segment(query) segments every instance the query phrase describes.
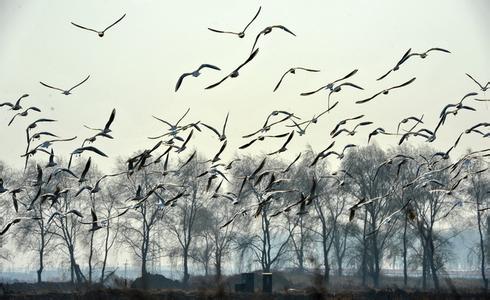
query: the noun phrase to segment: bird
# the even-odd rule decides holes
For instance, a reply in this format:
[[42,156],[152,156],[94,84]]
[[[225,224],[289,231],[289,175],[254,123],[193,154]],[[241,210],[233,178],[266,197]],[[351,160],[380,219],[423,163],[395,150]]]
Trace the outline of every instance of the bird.
[[332,136],[332,138],[333,138],[337,137],[340,133],[344,132],[349,133],[347,134],[351,136],[355,135],[357,127],[365,126],[373,124],[373,122],[369,121],[364,121],[366,122],[361,122],[356,125],[352,130],[349,130],[345,128],[343,128],[335,132]]
[[255,41],[252,48],[251,53],[253,53],[255,49],[255,47],[261,35],[265,35],[264,36],[268,34],[275,28],[281,29],[285,31],[294,36],[296,36],[294,33],[284,26],[282,25],[273,25],[265,28],[261,31],[260,31],[256,37]]
[[280,172],[283,173],[287,173],[291,168],[300,158],[302,154],[301,151],[296,158],[282,171]]
[[57,90],[62,92],[62,94],[66,95],[70,95],[72,90],[84,83],[90,78],[90,75],[88,75],[84,80],[67,90],[65,90],[55,87],[51,86],[40,81],[40,84],[46,87]]
[[80,183],[82,183],[87,180],[86,177],[87,174],[90,168],[91,164],[91,157],[89,157],[81,174],[78,181]]
[[419,118],[412,116],[402,119],[398,124],[396,134],[398,134],[401,124],[404,124],[410,121],[414,121],[417,123],[408,131],[412,131],[415,127],[416,125],[420,124],[424,124],[424,122],[422,120],[424,116],[423,114],[420,118]]
[[215,133],[218,137],[220,141],[222,141],[226,140],[226,135],[225,133],[228,119],[229,115],[229,113],[227,113],[222,129],[222,131],[220,132],[211,126],[201,122],[201,124]]
[[185,78],[190,75],[194,76],[192,77],[197,77],[201,75],[200,71],[204,68],[208,68],[220,71],[222,70],[218,67],[210,64],[201,64],[198,69],[189,73],[185,73],[180,76],[176,84],[175,88],[175,92],[177,92],[181,85],[184,79]]
[[83,216],[81,212],[75,209],[73,209],[66,212],[55,211],[50,217],[47,222],[49,225],[54,218],[54,217],[59,216],[60,218],[64,218],[71,214],[75,215],[80,218],[83,218]]
[[7,106],[11,107],[10,108],[10,110],[14,110],[14,111],[22,109],[22,106],[20,104],[21,100],[29,96],[29,94],[24,94],[14,103],[7,102],[1,103],[0,102],[0,107]]
[[379,95],[383,94],[386,95],[390,92],[388,91],[406,86],[410,84],[416,80],[416,77],[413,77],[413,78],[406,82],[396,86],[389,88],[377,93],[374,95],[366,99],[356,101],[356,102],[354,103],[359,104],[365,103],[370,101]]
[[88,127],[90,126],[84,125],[84,127],[85,127],[92,130],[99,131],[99,133],[104,134],[108,134],[113,131],[110,128],[115,118],[116,113],[116,109],[114,108],[111,113],[109,118],[103,129],[99,129]]
[[5,188],[3,178],[0,178],[0,194],[2,194],[8,191],[8,190],[9,189]]
[[320,70],[312,69],[301,67],[293,67],[295,68],[291,68],[283,74],[279,81],[276,85],[273,91],[275,92],[278,89],[284,78],[287,74],[296,74],[296,70],[302,70],[310,72],[320,72]]
[[112,27],[121,21],[126,15],[125,13],[124,15],[117,20],[113,23],[105,28],[104,30],[100,31],[85,27],[77,24],[73,22],[71,22],[71,24],[79,28],[90,31],[95,32],[97,33],[99,37],[103,37],[105,33],[108,29]]
[[334,87],[335,83],[345,80],[351,77],[357,73],[359,69],[355,69],[343,77],[327,84],[313,91],[308,92],[304,92],[299,95],[304,96],[309,96],[314,94],[322,90],[330,90],[330,91],[334,90]]
[[327,102],[327,108],[330,108],[330,99],[332,94],[335,93],[339,92],[342,90],[342,86],[349,86],[355,88],[359,90],[364,90],[363,88],[355,84],[349,82],[345,82],[333,87],[333,89],[331,89],[328,95]]
[[385,131],[385,129],[378,127],[368,135],[368,144],[373,136],[375,136],[379,134],[388,135],[397,135],[394,133],[389,133]]
[[108,157],[108,156],[97,148],[92,146],[86,146],[75,149],[72,153],[71,153],[68,165],[68,168],[70,168],[72,160],[73,155],[79,155],[86,151],[89,151],[97,154],[104,157]]
[[409,54],[411,52],[411,48],[407,50],[400,60],[396,63],[395,67],[394,67],[388,71],[388,72],[381,76],[377,79],[376,80],[378,81],[383,79],[387,76],[393,71],[397,71],[402,63],[403,63],[405,59]]
[[214,163],[220,160],[222,158],[218,157],[222,154],[225,149],[227,145],[227,140],[224,140],[224,141],[219,150],[216,154],[211,161],[211,163]]
[[90,232],[94,232],[102,228],[101,224],[100,226],[99,224],[95,210],[92,208],[91,207],[92,224],[92,228],[88,231]]
[[17,188],[9,192],[12,196],[13,205],[16,212],[17,214],[18,212],[18,203],[17,194],[22,192],[25,190],[22,188]]
[[333,141],[328,147],[318,153],[317,155],[309,166],[310,167],[312,167],[316,165],[319,160],[324,158],[326,157],[325,154],[335,145],[335,141]]
[[364,117],[363,113],[362,115],[357,115],[357,116],[341,120],[337,124],[330,133],[331,136],[335,134],[335,133],[339,128],[340,126],[344,125],[349,121],[356,120],[360,119]]
[[189,107],[186,111],[178,121],[174,124],[172,124],[169,122],[160,118],[153,116],[152,117],[161,122],[169,126],[169,132],[159,136],[155,137],[149,137],[149,139],[158,139],[169,134],[175,137],[178,133],[180,128],[179,125],[180,123],[190,111],[190,109]]
[[330,155],[336,155],[339,160],[343,159],[345,155],[345,151],[350,148],[355,147],[357,147],[357,145],[353,144],[348,144],[346,145],[345,145],[341,153],[339,153],[335,151],[329,151],[324,154],[323,157],[324,158],[328,157]]
[[269,153],[268,154],[268,155],[272,155],[284,152],[287,150],[286,146],[287,146],[293,137],[295,132],[293,129],[289,135],[286,140],[284,144],[283,144],[281,148],[276,151]]
[[468,73],[464,73],[480,87],[481,91],[485,92],[489,87],[490,89],[490,82],[487,82],[484,87],[482,84],[481,84],[469,74]]
[[283,133],[285,134],[271,135],[261,135],[245,144],[239,147],[239,149],[246,149],[257,141],[262,141],[267,138],[280,138],[288,136],[291,133]]
[[216,83],[213,84],[206,87],[205,89],[211,89],[219,85],[223,82],[228,78],[235,78],[239,76],[239,72],[241,68],[251,61],[257,54],[259,50],[259,48],[256,49],[256,50],[252,52],[250,56],[247,58],[245,62],[244,62],[235,69],[228,75]]
[[437,51],[447,53],[451,53],[450,51],[442,48],[434,47],[435,48],[431,48],[424,52],[420,53],[411,53],[405,56],[402,60],[400,64],[403,63],[411,57],[415,56],[419,56],[420,58],[425,59],[428,55],[429,52],[433,51]]
[[35,107],[30,107],[25,110],[19,113],[16,113],[12,118],[8,124],[9,127],[18,115],[24,117],[28,116],[28,112],[32,110],[32,111],[41,112],[41,110],[39,108]]
[[54,160],[54,151],[55,150],[51,149],[51,155],[50,153],[48,164],[44,167],[47,168],[48,168],[56,166],[57,164]]
[[0,236],[3,236],[9,229],[12,225],[18,223],[23,220],[38,220],[43,219],[40,217],[19,217],[15,218],[11,221],[7,223],[2,230],[1,232],[0,230]]
[[245,33],[247,29],[255,20],[258,16],[261,10],[261,6],[260,6],[257,12],[250,22],[249,22],[241,32],[238,32],[224,31],[211,28],[208,28],[208,30],[218,33],[223,33],[236,35],[240,38],[244,38],[245,37]]

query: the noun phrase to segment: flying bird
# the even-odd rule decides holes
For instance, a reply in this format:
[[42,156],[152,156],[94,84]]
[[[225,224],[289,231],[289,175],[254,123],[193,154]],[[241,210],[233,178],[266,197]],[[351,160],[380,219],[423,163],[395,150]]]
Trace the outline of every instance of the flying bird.
[[227,113],[223,126],[221,132],[220,132],[213,127],[204,123],[201,123],[201,124],[215,133],[218,137],[220,141],[226,140],[226,135],[225,133],[228,119],[229,115],[229,113]]
[[218,33],[223,33],[236,35],[240,38],[244,38],[245,37],[245,33],[247,29],[254,21],[258,16],[261,10],[261,8],[260,6],[257,12],[250,22],[249,22],[241,32],[237,32],[225,31],[209,28],[207,29],[209,30]]
[[490,88],[490,82],[487,82],[484,87],[482,84],[481,84],[469,74],[468,73],[464,73],[480,87],[481,91],[485,92],[486,91]]
[[402,84],[389,88],[377,93],[374,95],[368,98],[363,100],[359,100],[354,103],[360,104],[365,103],[370,101],[379,95],[383,94],[386,95],[390,92],[388,91],[395,89],[403,87],[408,85],[415,81],[416,78],[415,77]]
[[354,117],[353,117],[341,120],[342,121],[339,121],[332,131],[330,133],[331,136],[335,134],[335,133],[339,128],[340,126],[345,125],[348,121],[357,120],[364,117],[364,115],[359,115]]
[[39,217],[18,217],[16,218],[15,218],[11,221],[5,225],[5,226],[0,233],[0,236],[3,236],[9,229],[12,225],[18,223],[23,220],[39,220],[43,218]]
[[204,68],[208,68],[220,71],[222,70],[218,67],[210,64],[201,64],[199,68],[197,70],[187,73],[182,74],[179,78],[176,84],[175,91],[176,92],[177,92],[181,85],[184,79],[185,78],[190,75],[191,75],[194,77],[198,77],[201,75],[200,71]]
[[103,37],[105,33],[108,29],[112,27],[121,21],[126,15],[125,13],[124,15],[117,20],[113,23],[105,28],[104,30],[100,31],[86,27],[79,25],[73,22],[71,22],[71,24],[79,28],[97,33],[99,37]]
[[55,87],[48,85],[42,82],[40,82],[40,84],[46,87],[57,90],[62,92],[62,94],[66,95],[70,95],[72,90],[84,83],[90,78],[90,75],[88,75],[84,80],[67,90],[65,90]]
[[303,70],[309,72],[320,72],[320,70],[304,68],[305,67],[294,67],[285,72],[282,76],[279,81],[276,85],[273,91],[275,92],[278,89],[284,78],[287,74],[296,74],[296,70]]
[[14,111],[22,109],[22,106],[20,104],[21,100],[29,96],[29,94],[24,94],[14,103],[7,102],[1,103],[0,102],[0,107],[7,106],[9,106],[11,110],[15,110]]
[[89,127],[85,125],[83,126],[85,127],[92,130],[98,131],[103,134],[108,134],[113,131],[110,128],[110,127],[113,122],[115,118],[116,113],[116,109],[114,108],[112,111],[110,116],[108,120],[103,129],[98,129]]
[[296,36],[295,34],[284,26],[282,25],[272,25],[274,26],[269,26],[265,28],[260,32],[258,34],[256,37],[255,41],[252,48],[251,53],[253,53],[255,49],[255,47],[260,37],[260,36],[264,35],[264,36],[268,34],[275,28],[281,29],[294,36]]
[[241,68],[251,61],[257,54],[259,50],[258,47],[256,50],[252,52],[252,53],[247,59],[247,60],[240,65],[228,75],[222,79],[218,82],[211,85],[205,88],[205,89],[209,89],[213,88],[217,86],[223,82],[228,78],[235,78],[239,76],[239,72]]
[[286,140],[285,142],[279,150],[278,148],[278,150],[268,154],[268,155],[272,155],[284,152],[287,150],[286,146],[287,146],[293,137],[295,132],[293,129],[289,135]]
[[30,107],[25,110],[19,113],[16,113],[12,118],[8,124],[9,127],[13,122],[17,116],[25,117],[28,116],[29,111],[33,110],[31,111],[41,112],[41,110],[39,108],[35,107]]
[[341,78],[327,84],[313,91],[309,92],[305,92],[300,94],[302,96],[307,96],[312,95],[322,90],[330,90],[330,91],[334,90],[334,87],[335,83],[345,80],[351,77],[357,73],[359,69],[355,69],[345,76]]
[[394,67],[391,69],[386,73],[377,79],[377,81],[384,79],[387,76],[393,71],[397,71],[402,63],[403,63],[405,59],[409,54],[411,52],[411,48],[407,50],[400,60],[396,63],[395,67]]

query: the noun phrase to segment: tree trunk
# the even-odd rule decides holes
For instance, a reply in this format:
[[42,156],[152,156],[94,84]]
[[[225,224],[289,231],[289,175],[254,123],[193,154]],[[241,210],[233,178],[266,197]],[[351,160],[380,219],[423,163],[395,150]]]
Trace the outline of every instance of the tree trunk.
[[106,235],[104,247],[105,247],[104,256],[101,273],[100,282],[103,283],[105,275],[105,271],[107,262],[109,249],[108,248],[109,237],[110,229],[109,231],[110,226],[109,222],[106,227]]
[[89,283],[92,283],[92,264],[93,252],[93,247],[94,235],[95,231],[91,231],[90,246],[89,258],[88,262],[89,272],[88,276],[89,278]]
[[42,282],[42,274],[44,266],[44,246],[45,248],[44,239],[44,234],[41,234],[41,247],[39,251],[39,268],[37,271],[37,282],[40,283]]
[[221,279],[222,274],[221,259],[220,251],[216,250],[215,253],[215,262],[216,276],[216,280],[218,283]]
[[366,287],[367,271],[367,250],[368,246],[366,237],[367,217],[367,211],[368,210],[364,209],[363,235],[363,239],[362,248],[363,246],[362,253],[361,262],[362,282],[362,286]]
[[407,255],[407,233],[408,217],[406,213],[405,215],[404,222],[403,241],[403,270],[404,282],[404,286],[406,287],[408,283],[408,274]]
[[190,277],[188,267],[188,248],[186,247],[184,248],[183,259],[184,268],[183,285],[186,289],[187,288],[188,282]]
[[435,258],[433,238],[432,240],[432,234],[430,234],[428,243],[429,245],[429,260],[432,276],[434,287],[436,290],[439,290],[439,282],[437,273],[437,269],[436,267],[434,258]]
[[477,199],[477,216],[478,228],[480,240],[481,260],[481,269],[482,279],[484,284],[484,288],[488,290],[488,279],[486,278],[485,269],[486,264],[485,261],[485,254],[486,256],[485,250],[485,246],[483,237],[483,233],[481,223],[481,212],[479,209],[479,202]]

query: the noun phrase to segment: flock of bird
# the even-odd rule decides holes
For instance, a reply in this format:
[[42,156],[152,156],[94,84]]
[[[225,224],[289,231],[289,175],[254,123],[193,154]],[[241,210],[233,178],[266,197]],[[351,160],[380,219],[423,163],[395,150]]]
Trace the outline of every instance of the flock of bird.
[[[151,165],[163,164],[163,171],[158,171],[162,179],[171,174],[178,174],[192,161],[197,159],[196,151],[186,156],[172,170],[169,161],[171,155],[182,155],[187,150],[195,132],[204,135],[206,130],[220,142],[215,155],[208,160],[200,163],[207,166],[206,171],[198,175],[196,179],[207,178],[206,191],[212,193],[212,198],[223,198],[239,205],[246,189],[254,190],[260,201],[241,209],[222,226],[227,226],[239,216],[254,211],[253,215],[257,217],[268,203],[279,200],[285,194],[297,195],[297,200],[274,212],[274,217],[298,207],[298,214],[306,214],[308,206],[321,195],[316,191],[321,180],[333,179],[338,186],[344,186],[352,176],[348,170],[339,170],[329,175],[318,177],[312,175],[310,187],[307,193],[288,187],[288,180],[280,177],[290,172],[301,157],[301,153],[284,169],[267,168],[268,157],[288,151],[288,145],[294,141],[295,136],[307,135],[307,130],[339,105],[338,101],[330,105],[331,96],[345,88],[364,90],[360,85],[349,82],[357,73],[357,68],[341,78],[328,82],[315,90],[301,93],[300,96],[311,96],[321,91],[328,92],[326,109],[319,114],[305,120],[289,111],[272,111],[266,118],[264,123],[252,132],[243,136],[244,142],[240,149],[253,147],[268,140],[283,140],[281,147],[267,155],[250,173],[230,180],[229,172],[238,158],[225,163],[221,158],[228,145],[226,131],[229,118],[227,114],[221,127],[200,121],[184,122],[190,108],[175,122],[152,116],[166,128],[163,132],[148,139],[159,141],[153,146],[126,160],[127,169],[122,172],[102,176],[92,184],[87,184],[93,156],[87,159],[80,173],[72,168],[72,162],[83,154],[107,157],[105,153],[93,145],[97,139],[114,139],[111,128],[116,116],[116,109],[112,111],[104,128],[95,128],[83,125],[94,133],[84,139],[79,147],[72,151],[66,168],[58,165],[53,144],[76,140],[77,137],[62,138],[48,131],[33,132],[42,125],[57,120],[44,118],[37,119],[26,127],[26,151],[21,156],[25,158],[25,169],[27,169],[29,160],[40,153],[44,153],[49,157],[46,165],[42,166],[36,161],[36,179],[29,184],[37,189],[37,193],[29,198],[29,204],[19,200],[19,196],[28,192],[26,187],[8,187],[0,177],[0,194],[10,193],[14,209],[18,215],[6,223],[0,234],[4,235],[12,225],[22,221],[38,219],[42,216],[29,214],[37,204],[51,201],[51,208],[69,193],[74,192],[74,198],[85,192],[93,196],[103,188],[103,181],[113,177],[124,176],[130,177]],[[467,154],[453,163],[437,169],[439,162],[449,159],[450,153],[458,144],[463,135],[475,133],[485,138],[490,137],[490,133],[484,131],[490,124],[483,121],[461,132],[453,146],[445,152],[438,152],[420,162],[414,157],[398,154],[378,166],[377,172],[388,165],[397,165],[397,178],[402,167],[409,161],[418,162],[418,170],[415,178],[401,189],[413,186],[424,187],[437,185],[433,192],[454,193],[462,181],[477,173],[463,172],[464,161],[490,156],[490,149],[479,150]],[[460,112],[477,110],[470,104],[489,100],[473,98],[478,93],[468,93],[459,102],[446,105],[442,110],[435,128],[420,128],[425,124],[422,116],[409,116],[398,122],[395,132],[379,127],[367,133],[367,144],[377,135],[389,135],[399,138],[399,146],[413,136],[429,142],[436,140],[436,135],[450,115],[455,116]],[[363,115],[357,115],[339,121],[329,133],[332,142],[315,156],[308,167],[313,168],[321,161],[331,156],[341,160],[346,156],[349,150],[359,146],[354,144],[336,145],[335,139],[342,135],[355,136],[364,128],[375,124]],[[110,218],[118,218],[132,209],[137,209],[152,196],[158,199],[158,205],[162,207],[175,205],[180,198],[189,196],[185,185],[161,182],[145,192],[140,185],[131,199],[134,204],[120,208],[119,212]],[[243,67],[252,62],[259,52],[259,40],[275,30],[282,30],[294,38],[296,34],[281,24],[266,27],[257,34],[250,53],[246,59],[220,80],[206,87],[206,89],[216,88],[229,78],[237,78]],[[65,218],[69,215],[77,216],[82,224],[90,225],[90,231],[95,231],[103,227],[109,219],[98,219],[96,209],[92,207],[89,221],[79,210],[56,211],[50,216],[48,223],[57,218]],[[425,59],[430,54],[451,52],[441,48],[432,48],[418,54],[408,49],[394,67],[375,80],[381,81],[415,58]],[[38,107],[22,107],[29,94],[24,94],[15,102],[0,103],[0,108],[9,107],[14,114],[7,126],[12,125],[19,117],[27,117],[34,112],[42,112]],[[182,88],[189,76],[199,77],[206,68],[216,72],[222,70],[217,66],[205,63],[192,72],[187,72],[178,77],[174,92]],[[48,184],[61,173],[79,182],[79,190],[57,186],[48,191]],[[360,105],[369,102],[381,95],[387,95],[396,89],[400,92],[415,81],[414,77],[407,81],[385,89],[369,97],[355,102]],[[298,72],[315,73],[321,70],[303,67],[292,67],[283,74],[272,91],[276,92],[285,81],[286,76]],[[260,14],[260,7],[250,22],[239,32],[228,31],[208,28],[212,33],[235,35],[244,39],[247,31]],[[386,194],[372,199],[361,199],[350,208],[350,221],[354,218],[356,210],[375,201],[388,197],[396,188]],[[444,184],[430,179],[430,175],[443,170],[449,170],[456,175],[451,182]],[[58,90],[64,95],[69,95],[89,79],[90,75],[67,90],[40,82],[46,88]],[[125,18],[125,14],[101,32],[72,22],[73,26],[83,30],[95,32],[102,38],[107,31]],[[231,183],[235,179],[239,180],[236,193],[231,187],[225,192],[221,185],[225,181]],[[484,93],[490,86],[490,82],[482,85],[470,75],[466,74]],[[165,199],[159,192],[164,190],[172,191],[172,196]],[[385,221],[397,213],[405,211],[410,206],[408,202]],[[272,129],[280,128],[286,132],[269,133]],[[49,176],[44,176],[48,168],[52,170]],[[487,167],[477,172],[487,172]],[[26,208],[22,212],[19,203]],[[156,155],[164,147],[164,152]]]

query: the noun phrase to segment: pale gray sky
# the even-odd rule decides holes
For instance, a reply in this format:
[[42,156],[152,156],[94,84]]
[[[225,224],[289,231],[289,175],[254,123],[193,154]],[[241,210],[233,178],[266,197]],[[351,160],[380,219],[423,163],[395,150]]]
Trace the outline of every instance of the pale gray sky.
[[[113,127],[114,140],[101,140],[94,144],[113,158],[155,144],[145,137],[159,134],[165,127],[152,118],[152,114],[168,120],[175,120],[190,106],[188,121],[203,121],[220,128],[226,114],[230,111],[228,157],[245,141],[239,137],[259,128],[270,111],[280,109],[291,111],[306,119],[326,108],[327,93],[319,93],[310,97],[299,97],[300,92],[311,91],[358,68],[359,72],[350,81],[364,87],[365,91],[346,89],[333,97],[341,103],[334,111],[310,128],[307,136],[295,137],[284,157],[293,157],[308,144],[319,151],[331,142],[328,133],[339,119],[362,113],[376,125],[362,129],[354,138],[338,138],[338,147],[348,142],[366,145],[368,130],[379,126],[395,131],[397,122],[407,116],[424,114],[428,128],[434,128],[439,112],[446,103],[458,101],[464,94],[478,89],[463,73],[468,72],[484,83],[490,79],[490,17],[490,2],[486,0],[464,1],[455,0],[373,1],[338,0],[298,1],[271,0],[267,1],[134,1],[0,0],[0,101],[13,101],[25,92],[32,95],[24,101],[24,106],[35,105],[44,111],[16,121],[11,127],[6,126],[13,112],[0,108],[0,158],[15,166],[22,166],[23,161],[19,156],[25,149],[25,126],[40,116],[58,119],[58,123],[40,127],[64,137],[78,136],[80,140],[55,146],[55,151],[64,155],[79,145],[81,139],[91,134],[82,124],[100,127],[104,125],[113,107],[118,111]],[[455,139],[457,133],[479,121],[489,121],[488,104],[475,102],[478,112],[464,112],[449,120],[442,129],[434,146],[447,149]],[[267,25],[282,24],[297,34],[295,38],[282,31],[275,31],[259,41],[260,52],[253,62],[246,66],[237,79],[228,80],[213,90],[203,90],[206,86],[219,80],[237,66],[248,56],[256,34]],[[410,46],[417,53],[432,47],[442,47],[450,50],[453,54],[433,53],[425,60],[413,59],[380,83],[374,80],[392,67]],[[187,78],[178,93],[173,92],[180,73],[191,71],[202,62],[220,66],[223,71],[205,70],[200,78]],[[365,98],[383,89],[406,81],[414,76],[418,79],[411,85],[363,105],[355,105],[354,101]],[[217,138],[206,131],[192,140],[191,145],[211,154],[220,147]],[[249,29],[244,39],[210,32],[207,27],[240,31],[261,5],[263,11]],[[271,93],[283,72],[294,65],[322,69],[321,73],[300,73],[287,77],[278,92]],[[126,18],[109,30],[103,38],[72,26],[69,21],[96,28],[103,28],[125,13]],[[89,73],[92,77],[69,97],[45,88],[38,81],[66,88],[84,79]],[[466,147],[479,148],[490,146],[489,142],[475,136],[467,136],[458,148],[460,154]],[[283,141],[273,141],[254,145],[249,151],[264,152],[277,149]],[[386,147],[397,144],[398,138],[375,138],[378,143]],[[97,163],[106,169],[110,169],[113,160],[97,158]]]

